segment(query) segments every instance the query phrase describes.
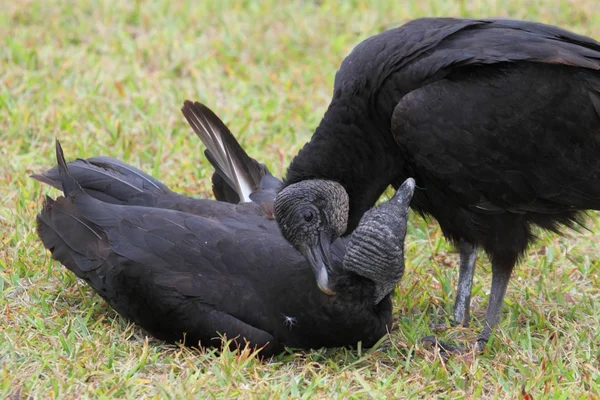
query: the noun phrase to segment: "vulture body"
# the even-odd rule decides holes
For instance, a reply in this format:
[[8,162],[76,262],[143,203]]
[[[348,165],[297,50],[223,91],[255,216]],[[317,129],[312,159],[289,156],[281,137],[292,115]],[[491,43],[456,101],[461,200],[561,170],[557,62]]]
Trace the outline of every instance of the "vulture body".
[[[303,225],[290,223],[303,207],[313,205],[321,217],[321,230],[330,241],[351,233],[366,210],[371,207],[389,185],[396,187],[407,177],[415,177],[417,187],[411,206],[418,213],[436,218],[446,238],[460,247],[461,261],[453,318],[455,323],[468,324],[471,290],[477,252],[481,247],[492,261],[492,285],[483,330],[477,342],[479,349],[483,349],[500,317],[501,307],[513,268],[534,238],[533,226],[557,232],[563,226],[572,227],[586,210],[600,210],[600,42],[553,26],[532,22],[496,19],[479,20],[446,18],[422,18],[371,37],[356,46],[344,60],[336,75],[331,103],[311,139],[291,162],[282,188],[275,202],[276,217],[284,235],[300,252],[309,246],[294,239],[292,233]],[[317,195],[322,181],[329,182],[329,191],[346,193],[349,201],[344,204]],[[348,223],[330,223],[330,209],[349,209]],[[318,204],[310,199],[320,197]]]
[[[221,346],[220,334],[232,340],[231,347],[259,348],[261,356],[266,357],[283,351],[285,347],[306,348],[353,346],[361,341],[366,348],[372,346],[392,328],[391,290],[386,282],[392,277],[398,282],[403,272],[403,254],[396,244],[404,238],[408,208],[415,182],[409,179],[391,201],[367,213],[351,243],[342,239],[331,245],[332,259],[327,284],[337,292],[333,297],[319,290],[318,279],[302,256],[283,239],[274,220],[265,214],[265,205],[248,202],[233,204],[224,201],[192,199],[172,192],[165,185],[137,169],[112,158],[100,157],[66,163],[57,141],[57,167],[33,178],[61,189],[65,195],[54,199],[48,197],[37,219],[38,236],[53,257],[83,280],[122,316],[136,323],[158,339],[194,346]],[[267,183],[276,181],[261,164],[248,157],[219,119],[200,103],[185,102],[184,113],[207,147],[207,155],[217,170],[213,178],[216,192],[232,200],[244,201],[252,193],[264,194]],[[389,240],[378,241],[371,238],[387,227],[379,215],[392,214]]]

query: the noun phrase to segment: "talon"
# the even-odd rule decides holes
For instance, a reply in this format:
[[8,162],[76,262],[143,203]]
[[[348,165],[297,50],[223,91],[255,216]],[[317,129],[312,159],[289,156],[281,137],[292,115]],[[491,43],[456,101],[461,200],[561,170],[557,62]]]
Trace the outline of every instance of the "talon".
[[436,337],[434,336],[432,336],[422,337],[421,341],[423,345],[426,350],[433,350],[434,347],[437,346],[438,341]]
[[481,353],[484,352],[485,348],[486,345],[488,341],[487,339],[480,338],[476,341],[476,345],[477,352]]

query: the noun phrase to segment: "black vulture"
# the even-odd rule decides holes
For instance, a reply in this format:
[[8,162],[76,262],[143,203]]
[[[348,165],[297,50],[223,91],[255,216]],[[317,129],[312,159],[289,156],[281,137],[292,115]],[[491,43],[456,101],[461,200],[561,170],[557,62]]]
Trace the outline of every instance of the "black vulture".
[[[403,244],[409,203],[414,189],[414,180],[408,179],[392,200],[367,212],[351,238],[337,240],[331,247],[332,258],[325,285],[338,293],[332,297],[319,290],[309,264],[281,235],[275,221],[266,217],[261,206],[251,203],[230,204],[224,201],[191,199],[171,192],[165,185],[131,166],[107,157],[73,161],[67,165],[58,140],[56,144],[57,167],[35,178],[63,190],[64,197],[47,198],[37,218],[37,234],[53,257],[87,283],[122,316],[136,323],[158,339],[194,346],[221,346],[220,334],[232,339],[231,348],[245,345],[260,348],[261,356],[266,357],[282,351],[284,347],[309,348],[352,346],[361,341],[366,348],[372,346],[392,328],[391,292],[403,273]],[[255,188],[268,173],[254,160],[229,151],[239,145],[228,131],[224,132],[212,113],[190,103],[186,109],[195,121],[212,122],[193,128],[200,130],[208,128],[217,140],[206,149],[217,164],[217,173],[234,171],[237,175],[218,178],[218,193],[235,193],[242,202],[249,193],[238,188]]]
[[[483,329],[477,341],[477,348],[482,351],[500,317],[501,308],[512,270],[534,238],[533,226],[556,232],[579,223],[585,210],[600,210],[600,42],[547,24],[501,19],[422,18],[368,38],[356,46],[343,61],[335,77],[332,100],[314,134],[289,165],[282,190],[276,195],[275,214],[284,236],[322,270],[327,259],[322,242],[352,233],[364,213],[391,183],[396,188],[407,176],[415,177],[417,188],[410,207],[422,215],[435,217],[445,237],[460,249],[460,269],[453,315],[454,324],[468,325],[472,282],[478,247],[489,255],[492,265],[492,284]],[[293,232],[310,227],[320,234],[303,242]],[[311,215],[306,221],[298,216]]]

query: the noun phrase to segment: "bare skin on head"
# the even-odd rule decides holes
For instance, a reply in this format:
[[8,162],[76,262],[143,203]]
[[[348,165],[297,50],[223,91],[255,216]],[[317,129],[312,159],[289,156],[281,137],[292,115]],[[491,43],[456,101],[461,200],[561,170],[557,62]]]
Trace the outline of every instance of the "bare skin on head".
[[[346,231],[348,211],[348,196],[341,185],[332,181],[320,180],[318,184],[303,182],[291,185],[281,191],[277,198],[275,210],[282,233],[305,257],[311,266],[320,290],[329,295],[336,295],[330,282],[331,266],[329,244]],[[352,234],[344,259],[343,269],[370,280],[374,283],[375,290],[373,302],[377,304],[392,291],[403,275],[404,267],[404,258],[403,247],[408,217],[408,211],[415,187],[415,179],[409,178],[401,186],[392,199],[367,211]]]
[[407,226],[409,206],[414,192],[415,180],[409,177],[399,188],[393,198],[369,210],[363,215],[357,228],[352,234],[344,259],[344,269],[371,280],[375,284],[374,303],[378,304],[383,298],[392,292],[404,274],[404,243]]
[[346,231],[348,214],[348,195],[342,186],[336,182],[324,180],[315,180],[308,182],[301,182],[288,186],[278,194],[275,204],[275,215],[281,231],[284,236],[294,247],[304,255],[314,272],[319,288],[325,293],[331,295],[336,294],[329,286],[328,269],[331,264],[329,247],[332,242]]

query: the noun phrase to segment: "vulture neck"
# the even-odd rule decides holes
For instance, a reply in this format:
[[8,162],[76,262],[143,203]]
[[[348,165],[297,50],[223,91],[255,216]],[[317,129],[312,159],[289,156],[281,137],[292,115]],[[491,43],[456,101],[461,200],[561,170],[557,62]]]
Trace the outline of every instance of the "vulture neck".
[[389,118],[383,126],[376,125],[369,114],[366,107],[359,107],[338,101],[332,103],[311,139],[292,161],[288,169],[285,182],[286,186],[300,181],[312,179],[323,179],[335,181],[341,184],[347,192],[350,200],[348,227],[344,235],[350,234],[356,227],[365,211],[371,208],[388,186],[402,179],[403,167],[397,146],[391,134]]

